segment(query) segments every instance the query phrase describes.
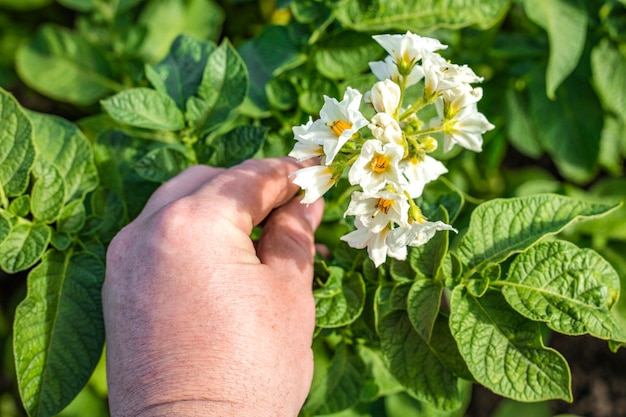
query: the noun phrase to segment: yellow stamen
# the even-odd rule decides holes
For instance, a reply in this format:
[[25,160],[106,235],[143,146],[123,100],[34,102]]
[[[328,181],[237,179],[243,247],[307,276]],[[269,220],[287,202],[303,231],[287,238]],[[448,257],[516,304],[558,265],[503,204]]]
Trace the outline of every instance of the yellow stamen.
[[386,199],[382,198],[379,198],[375,207],[376,207],[377,211],[375,214],[379,212],[381,212],[387,215],[391,207],[393,200]]
[[376,154],[372,159],[370,162],[370,166],[372,170],[378,173],[384,172],[389,165],[389,161],[386,157],[382,155]]
[[344,121],[345,120],[337,120],[335,121],[329,125],[331,129],[337,136],[341,136],[341,135],[346,129],[350,129],[352,127],[352,123]]

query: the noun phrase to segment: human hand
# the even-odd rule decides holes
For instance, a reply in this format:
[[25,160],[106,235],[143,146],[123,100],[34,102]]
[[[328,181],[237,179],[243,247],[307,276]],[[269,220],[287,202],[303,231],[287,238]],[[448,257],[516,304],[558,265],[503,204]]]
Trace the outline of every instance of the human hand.
[[[312,292],[314,245],[313,233],[321,221],[323,206],[321,200],[308,206],[301,204],[296,195],[298,189],[287,176],[301,167],[290,158],[249,161],[227,170],[203,166],[192,167],[163,185],[154,193],[139,216],[116,236],[108,248],[106,276],[103,288],[103,303],[107,342],[107,368],[111,416],[296,416],[305,400],[312,380],[313,360],[311,345],[315,319],[315,308]],[[262,222],[264,231],[257,243],[249,238],[253,227]]]

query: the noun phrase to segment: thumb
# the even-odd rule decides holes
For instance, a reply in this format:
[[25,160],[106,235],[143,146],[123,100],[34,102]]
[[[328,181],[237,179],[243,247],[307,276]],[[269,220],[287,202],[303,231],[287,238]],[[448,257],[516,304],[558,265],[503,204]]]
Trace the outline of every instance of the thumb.
[[292,275],[299,276],[304,275],[308,281],[312,275],[313,260],[315,253],[314,234],[322,219],[324,204],[322,198],[309,205],[300,204],[301,197],[297,197],[291,200],[286,204],[275,210],[266,219],[262,234],[257,245],[257,255],[262,262],[282,275],[288,276]]

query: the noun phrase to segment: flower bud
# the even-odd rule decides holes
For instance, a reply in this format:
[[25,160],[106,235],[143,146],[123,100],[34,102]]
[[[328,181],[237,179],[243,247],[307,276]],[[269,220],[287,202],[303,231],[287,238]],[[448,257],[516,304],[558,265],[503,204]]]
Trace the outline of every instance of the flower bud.
[[382,81],[376,82],[370,91],[369,98],[373,106],[376,111],[386,113],[392,115],[396,113],[400,102],[401,92],[400,87],[394,82],[388,79]]

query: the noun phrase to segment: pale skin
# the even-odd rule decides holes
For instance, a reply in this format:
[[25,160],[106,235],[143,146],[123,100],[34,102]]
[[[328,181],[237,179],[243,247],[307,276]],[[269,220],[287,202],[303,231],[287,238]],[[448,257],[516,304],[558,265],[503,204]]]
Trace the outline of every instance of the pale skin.
[[[313,372],[312,335],[314,330],[315,308],[312,292],[313,258],[315,253],[313,233],[321,221],[323,202],[304,206],[297,195],[298,187],[291,183],[289,175],[301,167],[290,158],[250,160],[227,170],[202,166],[191,167],[159,188],[150,199],[141,214],[115,237],[108,248],[106,276],[103,289],[103,303],[107,342],[107,369],[111,417],[204,416],[297,416],[309,391]],[[263,233],[257,243],[249,238],[253,227],[262,223]]]

